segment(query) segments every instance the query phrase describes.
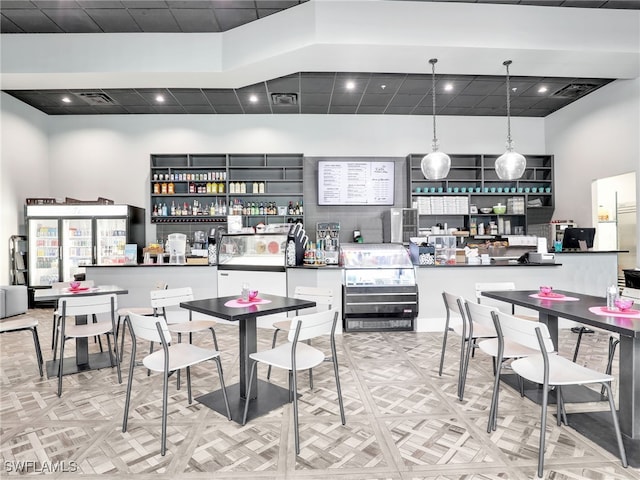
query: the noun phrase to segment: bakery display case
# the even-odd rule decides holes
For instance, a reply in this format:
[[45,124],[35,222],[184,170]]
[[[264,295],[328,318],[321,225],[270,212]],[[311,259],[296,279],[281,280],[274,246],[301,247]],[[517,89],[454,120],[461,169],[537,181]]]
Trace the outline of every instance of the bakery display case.
[[341,249],[341,264],[343,268],[343,310],[344,330],[349,331],[381,331],[385,330],[410,331],[414,330],[414,322],[418,312],[418,293],[415,270],[407,251],[401,244],[342,244]]
[[262,234],[222,234],[218,250],[218,270],[252,270],[285,271],[285,256],[287,235],[280,233],[266,233]]

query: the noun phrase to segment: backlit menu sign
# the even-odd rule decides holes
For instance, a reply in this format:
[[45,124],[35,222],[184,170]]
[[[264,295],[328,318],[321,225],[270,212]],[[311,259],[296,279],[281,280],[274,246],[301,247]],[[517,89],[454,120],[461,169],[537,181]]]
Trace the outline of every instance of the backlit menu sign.
[[394,162],[366,161],[323,161],[318,161],[318,205],[394,205]]

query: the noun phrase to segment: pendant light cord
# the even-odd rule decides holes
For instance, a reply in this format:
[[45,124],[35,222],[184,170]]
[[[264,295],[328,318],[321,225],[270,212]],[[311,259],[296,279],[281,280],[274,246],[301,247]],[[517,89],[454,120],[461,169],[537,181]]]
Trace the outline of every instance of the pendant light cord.
[[508,134],[507,138],[508,148],[511,148],[511,144],[512,142],[511,137],[510,114],[510,85],[509,66],[512,62],[510,59],[502,63],[506,66],[506,78],[507,100],[507,118]]
[[432,67],[432,101],[433,123],[433,145],[437,144],[436,127],[436,109],[435,86],[435,64],[439,60],[435,59],[436,58],[428,60]]

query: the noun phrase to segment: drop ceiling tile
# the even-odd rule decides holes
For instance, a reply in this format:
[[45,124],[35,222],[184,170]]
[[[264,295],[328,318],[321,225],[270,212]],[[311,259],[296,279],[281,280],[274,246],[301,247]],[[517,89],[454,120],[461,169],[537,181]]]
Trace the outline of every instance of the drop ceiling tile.
[[400,87],[397,93],[416,94],[425,94],[430,91],[431,85],[431,81],[428,76],[418,75],[408,75]]
[[375,94],[384,93],[392,93],[396,92],[406,78],[406,74],[389,75],[372,74],[369,82],[367,86],[366,93],[371,93]]
[[624,9],[640,9],[640,0],[610,0],[601,8]]
[[281,11],[282,10],[276,9],[259,8],[257,11],[258,17],[259,18],[261,19],[277,13]]
[[56,9],[43,9],[42,11],[58,25],[63,30],[67,32],[78,33],[94,33],[101,32],[100,28],[84,10],[80,9],[66,9],[58,8]]
[[357,93],[349,94],[334,93],[331,99],[331,105],[333,106],[337,105],[344,106],[350,105],[357,106],[360,102],[361,95]]
[[493,95],[491,96],[487,96],[483,98],[477,103],[476,107],[481,108],[497,108],[502,109],[506,111],[506,96],[504,97],[497,95]]
[[[339,93],[362,93],[366,88],[371,75],[368,73],[349,73],[337,72],[334,87],[334,92]],[[353,84],[353,88],[349,89],[347,86],[351,81]]]
[[180,29],[176,21],[169,10],[165,9],[157,9],[147,8],[139,9],[133,8],[128,10],[134,20],[141,28],[144,32],[180,32]]
[[184,109],[186,114],[216,114],[215,110],[209,105],[184,105]]
[[184,114],[185,112],[182,106],[176,105],[155,105],[154,107],[158,114]]
[[[142,96],[146,100],[148,104],[158,107],[174,106],[179,104],[171,94],[170,94],[169,90],[165,89],[157,88],[159,89],[137,89],[138,94]],[[155,98],[159,95],[163,96],[164,101],[160,102]]]
[[386,108],[386,105],[378,106],[360,105],[357,110],[358,115],[359,114],[383,114]]
[[218,114],[240,114],[244,113],[243,109],[238,105],[214,105],[214,108]]
[[471,82],[461,93],[465,95],[488,95],[494,92],[498,88],[503,84],[503,80],[497,78],[492,80],[486,79],[478,79]]
[[300,79],[301,83],[300,91],[303,93],[309,92],[322,93],[331,93],[333,90],[335,79],[335,73],[301,73]]
[[125,9],[105,9],[95,8],[93,9],[87,9],[86,12],[99,27],[102,31],[111,33],[138,32],[142,31],[131,15]]
[[35,9],[38,7],[31,2],[23,0],[3,0],[1,3],[2,10],[9,9]]
[[260,0],[255,2],[259,8],[273,8],[284,9],[292,7],[305,2],[309,0]]
[[474,115],[479,116],[505,116],[506,114],[506,109],[486,108],[479,107],[475,107],[474,110]]
[[598,8],[604,3],[603,0],[565,0],[562,6],[565,7],[593,8]]
[[329,103],[331,99],[331,94],[321,93],[316,94],[312,93],[307,93],[302,96],[300,102],[304,106],[324,106],[326,112],[328,108]]
[[220,32],[221,30],[212,10],[194,9],[173,9],[172,13],[182,32],[192,33],[193,32]]
[[420,94],[396,94],[392,99],[389,106],[398,107],[410,107],[412,108],[419,104],[424,97],[424,95]]
[[141,106],[137,105],[139,106],[127,106],[125,107],[127,111],[131,114],[154,114],[158,113],[153,106]]
[[125,106],[132,106],[136,105],[141,106],[146,106],[150,104],[145,99],[134,90],[114,89],[105,91],[112,99],[120,105]]
[[447,107],[451,107],[470,108],[478,104],[483,97],[472,95],[457,95],[449,101],[446,105]]
[[548,6],[554,6],[558,7],[561,6],[564,0],[521,0],[521,4],[524,5]]
[[63,31],[49,18],[40,10],[14,9],[16,10],[3,10],[3,14],[12,22],[21,29],[26,32],[39,33],[62,33]]
[[534,109],[528,109],[526,112],[525,116],[530,117],[545,117],[550,113],[548,110],[544,109],[538,109],[532,108]]
[[91,9],[95,8],[100,9],[123,9],[124,7],[123,2],[116,0],[76,0],[76,2],[79,6],[87,9]]
[[308,105],[302,104],[301,107],[301,113],[304,114],[327,114],[328,112],[328,106],[322,106]]
[[396,106],[390,106],[385,110],[385,114],[405,115],[409,115],[411,112],[412,108],[408,107]]
[[269,92],[282,93],[298,93],[300,90],[300,78],[298,74],[292,75],[278,78],[273,80],[269,80],[266,82]]
[[167,3],[162,0],[122,0],[122,4],[127,8],[132,9],[139,9],[156,8],[161,9],[167,7]]
[[392,94],[364,94],[360,102],[360,106],[384,106],[388,105],[391,100],[393,96]]
[[217,109],[218,106],[226,105],[229,106],[238,106],[239,104],[238,98],[233,90],[209,90],[205,89],[203,92],[207,98],[210,103]]
[[166,4],[172,9],[212,9],[212,3],[207,1],[199,0],[165,0]]
[[331,105],[329,111],[330,114],[355,114],[356,112],[356,106],[354,106]]
[[4,15],[0,15],[0,32],[8,34],[9,33],[21,33],[24,31],[6,17]]
[[96,113],[101,114],[127,114],[127,108],[117,105],[97,105],[92,107]]
[[268,104],[260,103],[259,104],[243,105],[244,110],[245,114],[268,114],[272,113],[270,106]]
[[64,115],[69,114],[65,108],[63,107],[46,107],[42,110],[48,115]]
[[97,112],[93,106],[85,105],[80,105],[76,106],[68,106],[64,107],[67,113],[74,115],[79,115],[96,114]]
[[186,106],[203,105],[209,105],[206,97],[200,89],[186,89],[174,88],[169,91],[180,105]]
[[72,0],[71,1],[49,0],[30,0],[36,7],[41,9],[54,8],[62,9],[77,8],[78,6],[76,2]]
[[458,116],[465,116],[469,115],[469,109],[465,107],[460,107],[446,106],[438,113],[439,115]]
[[300,106],[298,105],[271,105],[271,107],[272,113],[277,114],[299,114],[300,112]]

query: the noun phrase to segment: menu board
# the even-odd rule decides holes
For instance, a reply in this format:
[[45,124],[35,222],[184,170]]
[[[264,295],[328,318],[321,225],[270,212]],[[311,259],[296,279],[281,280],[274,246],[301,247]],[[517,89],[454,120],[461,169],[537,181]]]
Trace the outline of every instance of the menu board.
[[394,205],[394,162],[376,161],[324,161],[318,161],[318,205]]

